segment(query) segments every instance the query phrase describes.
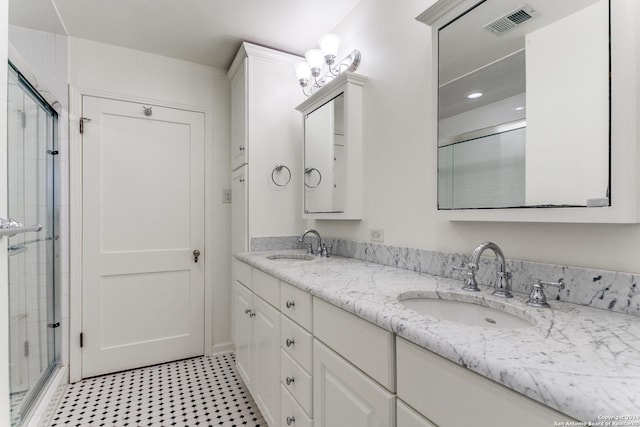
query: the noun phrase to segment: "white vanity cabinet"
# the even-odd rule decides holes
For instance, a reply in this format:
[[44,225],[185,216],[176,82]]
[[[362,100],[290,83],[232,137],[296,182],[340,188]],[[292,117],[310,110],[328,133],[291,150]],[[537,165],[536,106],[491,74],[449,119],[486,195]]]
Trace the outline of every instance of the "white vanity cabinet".
[[553,426],[560,421],[571,420],[567,416],[494,382],[403,339],[397,338],[397,378],[398,398],[405,402],[426,418],[421,419],[414,413],[412,419],[406,416],[406,409],[403,416],[406,420],[400,424],[400,414],[398,427],[430,426],[428,419],[440,427],[475,425],[536,427]]
[[251,392],[265,420],[269,426],[277,426],[280,414],[280,312],[266,300],[271,299],[279,300],[279,280],[251,268],[245,264],[240,263],[236,265],[235,306],[236,364],[241,377]]
[[[296,235],[305,226],[298,212],[302,202],[299,187],[303,179],[299,167],[302,150],[300,142],[301,126],[295,106],[305,97],[295,79],[294,64],[304,59],[297,56],[248,43],[243,43],[228,71],[231,96],[231,153],[230,158],[232,174],[232,253],[249,251],[251,236],[286,235]],[[288,169],[273,170],[278,165],[285,165]],[[250,206],[255,215],[249,213],[248,206]]]

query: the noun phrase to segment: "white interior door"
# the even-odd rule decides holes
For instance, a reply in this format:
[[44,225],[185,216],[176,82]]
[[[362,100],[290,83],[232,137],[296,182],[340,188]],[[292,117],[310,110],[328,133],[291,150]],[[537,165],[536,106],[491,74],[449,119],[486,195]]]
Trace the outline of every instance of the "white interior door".
[[195,262],[193,251],[198,249],[204,257],[204,113],[154,106],[148,116],[142,104],[83,95],[83,117],[91,120],[84,122],[83,146],[83,315],[82,377],[87,377],[204,354],[204,262]]

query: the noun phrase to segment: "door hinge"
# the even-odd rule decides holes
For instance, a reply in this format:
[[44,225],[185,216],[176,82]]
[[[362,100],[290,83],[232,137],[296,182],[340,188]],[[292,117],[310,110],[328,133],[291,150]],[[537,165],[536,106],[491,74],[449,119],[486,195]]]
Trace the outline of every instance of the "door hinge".
[[87,121],[91,121],[91,119],[89,118],[84,117],[80,117],[79,120],[79,131],[82,135],[84,132],[84,122]]
[[28,357],[29,355],[29,343],[30,342],[26,341],[24,343],[24,357]]
[[80,347],[82,348],[84,346],[84,342],[83,333],[80,333]]
[[26,129],[26,113],[24,111],[20,111],[21,115],[21,127],[24,129]]

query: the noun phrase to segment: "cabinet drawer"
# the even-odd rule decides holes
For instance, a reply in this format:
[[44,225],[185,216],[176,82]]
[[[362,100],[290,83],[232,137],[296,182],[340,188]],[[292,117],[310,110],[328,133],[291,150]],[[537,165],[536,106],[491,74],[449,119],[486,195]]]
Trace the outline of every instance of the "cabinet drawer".
[[397,422],[396,427],[437,427],[422,416],[409,407],[403,402],[401,400],[397,400]]
[[284,384],[281,387],[281,426],[304,427],[313,427],[313,420],[307,416],[303,409],[298,404],[288,391],[286,390]]
[[296,322],[308,331],[312,331],[312,296],[308,293],[289,284],[281,281],[280,307],[280,311]]
[[312,348],[313,336],[287,317],[282,314],[281,325],[281,348],[288,354],[308,372],[312,373]]
[[312,406],[313,397],[312,396],[312,376],[308,373],[283,350],[281,350],[281,367],[280,372],[282,385],[288,390],[308,415],[313,415]]
[[252,277],[253,285],[253,291],[274,307],[279,307],[280,299],[280,284],[278,279],[254,268]]
[[234,258],[233,263],[233,273],[234,279],[238,281],[251,290],[253,288],[252,281],[252,267]]
[[[442,426],[482,425],[515,425],[527,427],[554,426],[554,421],[570,419],[569,417],[475,373],[403,339],[397,339],[398,397],[406,402],[435,423]],[[461,401],[464,402],[464,410],[460,410]]]
[[394,334],[344,311],[318,298],[314,298],[313,318],[314,330],[314,335],[319,339],[389,390],[395,392],[395,355]]

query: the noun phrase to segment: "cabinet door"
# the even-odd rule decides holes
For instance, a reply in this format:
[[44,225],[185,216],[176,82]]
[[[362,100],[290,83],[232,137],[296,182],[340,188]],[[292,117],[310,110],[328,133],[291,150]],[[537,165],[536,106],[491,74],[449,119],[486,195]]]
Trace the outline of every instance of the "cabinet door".
[[253,328],[255,349],[254,353],[256,370],[254,374],[254,398],[257,404],[269,426],[276,426],[279,421],[280,399],[280,312],[260,298],[254,295],[254,306],[255,314]]
[[238,69],[231,82],[231,159],[232,171],[248,162],[247,151],[247,78],[246,80],[248,61],[246,57],[242,64]]
[[395,427],[395,396],[387,391],[344,359],[317,340],[314,340],[314,370],[313,374],[314,390],[314,422],[316,427]]
[[253,371],[252,326],[253,322],[250,315],[252,308],[252,292],[236,281],[234,289],[235,297],[235,319],[236,353],[236,362],[237,368],[243,380],[249,389],[252,389]]
[[247,171],[248,167],[246,165],[233,172],[232,177],[232,191],[231,222],[232,238],[231,247],[232,253],[245,252],[249,250],[248,235],[248,213],[247,209],[248,191]]
[[400,400],[397,400],[397,427],[437,427],[431,423],[419,414],[410,408]]

